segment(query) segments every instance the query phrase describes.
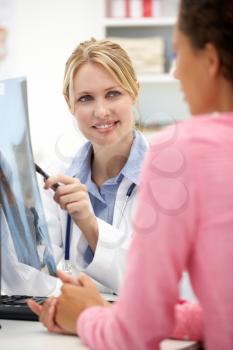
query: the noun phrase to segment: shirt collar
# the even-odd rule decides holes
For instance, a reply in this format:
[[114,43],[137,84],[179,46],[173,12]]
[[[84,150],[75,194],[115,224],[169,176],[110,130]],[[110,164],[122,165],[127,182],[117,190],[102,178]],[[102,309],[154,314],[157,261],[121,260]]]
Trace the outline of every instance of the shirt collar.
[[82,183],[86,183],[87,177],[90,171],[90,165],[92,154],[92,146],[90,142],[88,141],[81,147],[75,156],[71,164],[66,173],[71,176],[73,177],[77,177]]
[[[117,178],[119,182],[124,177],[128,178],[131,182],[138,185],[142,164],[144,160],[146,150],[148,149],[148,143],[145,138],[140,131],[134,130],[134,137],[132,145],[128,159]],[[81,182],[85,183],[87,178],[90,171],[90,165],[92,154],[92,144],[88,141],[83,145],[74,158],[72,163],[67,171],[67,175],[79,178]]]
[[139,178],[141,171],[142,166],[145,156],[146,151],[148,148],[148,142],[140,131],[134,130],[134,137],[132,145],[128,159],[126,163],[122,169],[120,173],[121,174],[125,177],[129,179],[132,183],[139,184]]

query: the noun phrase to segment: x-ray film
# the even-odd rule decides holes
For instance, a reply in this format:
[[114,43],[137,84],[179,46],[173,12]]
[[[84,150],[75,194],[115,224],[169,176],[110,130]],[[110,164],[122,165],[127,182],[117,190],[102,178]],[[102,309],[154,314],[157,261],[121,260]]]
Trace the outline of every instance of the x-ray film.
[[5,80],[0,82],[0,214],[1,236],[2,272],[2,278],[9,278],[8,273],[8,264],[3,262],[11,261],[15,258],[20,264],[24,264],[38,270],[47,272],[51,275],[55,275],[56,271],[56,266],[52,250],[47,227],[43,210],[35,172],[30,139],[28,115],[26,80],[23,78]]

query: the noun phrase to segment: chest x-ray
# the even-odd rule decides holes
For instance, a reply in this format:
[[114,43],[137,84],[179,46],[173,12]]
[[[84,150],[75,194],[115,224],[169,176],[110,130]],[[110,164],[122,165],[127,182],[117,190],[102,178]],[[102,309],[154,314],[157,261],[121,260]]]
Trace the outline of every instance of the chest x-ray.
[[0,82],[0,217],[1,239],[2,269],[2,279],[7,281],[14,277],[9,275],[8,265],[14,260],[16,268],[21,264],[30,266],[30,268],[46,272],[55,276],[56,268],[42,206],[35,173],[30,139],[28,117],[27,100],[26,81],[22,78],[11,79]]

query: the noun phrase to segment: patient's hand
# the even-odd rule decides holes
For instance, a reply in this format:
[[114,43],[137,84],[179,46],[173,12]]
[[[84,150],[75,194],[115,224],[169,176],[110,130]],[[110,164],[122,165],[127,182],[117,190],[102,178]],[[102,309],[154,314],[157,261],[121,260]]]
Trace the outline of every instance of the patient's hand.
[[69,284],[65,283],[62,287],[62,293],[58,300],[56,307],[56,311],[55,320],[57,325],[63,330],[69,333],[77,333],[76,327],[76,323],[82,311],[92,306],[110,306],[111,304],[105,301],[100,294],[97,289],[95,285],[89,277],[83,274],[79,276],[79,285]]
[[[27,303],[30,308],[34,313],[38,315],[39,319],[48,330],[49,332],[60,333],[67,333],[66,331],[56,324],[55,320],[56,308],[58,299],[54,297],[50,297],[45,301],[43,305],[41,305],[32,300],[28,300]],[[79,282],[79,278],[77,277],[73,277],[61,271],[57,271],[57,276],[61,279],[63,283],[69,283],[75,285],[80,285]]]
[[39,305],[39,304],[32,300],[28,300],[27,303],[30,308],[34,313],[38,315],[39,319],[48,330],[49,332],[58,333],[67,333],[66,331],[56,324],[55,319],[56,308],[57,302],[57,298],[53,297],[50,297],[45,301],[43,305]]

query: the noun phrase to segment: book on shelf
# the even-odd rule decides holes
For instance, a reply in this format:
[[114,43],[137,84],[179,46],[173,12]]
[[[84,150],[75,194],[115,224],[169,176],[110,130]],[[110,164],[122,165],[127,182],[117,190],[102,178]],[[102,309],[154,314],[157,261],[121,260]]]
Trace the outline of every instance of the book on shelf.
[[144,17],[152,17],[152,5],[153,1],[151,0],[142,0],[143,18]]

